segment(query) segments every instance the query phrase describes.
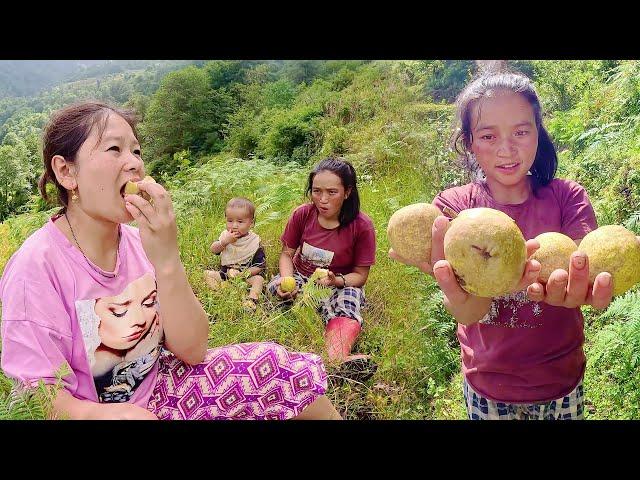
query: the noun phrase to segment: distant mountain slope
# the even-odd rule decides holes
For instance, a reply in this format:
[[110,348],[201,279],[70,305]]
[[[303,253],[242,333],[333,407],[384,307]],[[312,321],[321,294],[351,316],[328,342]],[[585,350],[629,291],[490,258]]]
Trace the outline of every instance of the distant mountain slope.
[[64,83],[94,77],[100,77],[111,74],[132,70],[144,69],[150,66],[156,66],[164,64],[187,65],[190,61],[136,60],[0,60],[0,98],[33,96],[45,89]]
[[48,88],[62,82],[81,71],[105,62],[104,60],[98,61],[62,60],[58,61],[46,60],[11,60],[7,61],[0,61],[0,98],[9,97],[29,96],[36,94],[43,89]]

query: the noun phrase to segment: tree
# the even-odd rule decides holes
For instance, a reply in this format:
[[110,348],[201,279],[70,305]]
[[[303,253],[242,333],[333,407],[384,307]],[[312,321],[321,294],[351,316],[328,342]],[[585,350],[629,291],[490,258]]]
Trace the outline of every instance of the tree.
[[29,163],[29,153],[27,148],[21,141],[15,145],[0,145],[0,221],[2,221],[12,214],[16,213],[17,209],[28,201],[30,192],[30,180],[33,174],[33,171]]
[[166,165],[162,170],[171,172],[174,167],[168,159],[175,153],[182,150],[189,150],[194,153],[203,152],[217,152],[221,149],[223,125],[232,108],[233,102],[229,94],[223,89],[211,89],[207,71],[191,66],[180,70],[169,73],[162,81],[158,89],[149,102],[144,122],[140,128],[145,156],[152,161],[162,159]]

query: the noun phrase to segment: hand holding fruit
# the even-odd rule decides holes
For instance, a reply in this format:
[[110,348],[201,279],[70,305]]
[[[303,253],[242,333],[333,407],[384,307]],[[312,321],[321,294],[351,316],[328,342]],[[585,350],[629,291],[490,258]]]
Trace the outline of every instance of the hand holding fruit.
[[630,231],[619,225],[607,225],[592,231],[583,238],[576,252],[571,254],[568,272],[560,265],[550,275],[547,282],[541,282],[531,285],[527,292],[530,299],[534,301],[543,301],[551,305],[573,308],[587,304],[599,309],[607,308],[613,295],[619,295],[627,291],[640,280],[640,244],[638,238]]
[[[138,194],[127,193],[126,185],[124,199],[127,210],[137,222],[143,247],[147,256],[156,269],[172,268],[181,263],[178,250],[176,218],[169,193],[159,184],[148,177],[142,181],[135,184],[139,191]],[[149,201],[143,198],[143,194],[149,197]]]
[[[421,234],[409,228],[404,235],[402,229],[389,235],[393,249],[389,253],[390,257],[418,268],[425,273],[433,275],[444,294],[446,307],[460,323],[470,324],[480,320],[488,310],[493,297],[521,290],[536,281],[541,266],[536,260],[527,260],[539,246],[536,240],[525,241],[513,220],[501,212],[490,209],[469,209],[460,213],[450,224],[446,217],[435,216],[431,229]],[[396,246],[401,248],[402,243],[413,243],[412,250],[417,253],[410,260],[396,253]],[[424,229],[424,218],[416,223]],[[390,229],[397,228],[390,221]]]
[[278,287],[276,292],[279,297],[283,299],[293,299],[297,295],[298,291],[297,285],[294,277],[290,276],[279,277],[278,283]]
[[315,282],[319,285],[327,287],[336,286],[343,286],[336,283],[336,277],[334,273],[330,270],[324,269],[317,269],[316,272],[320,271],[318,277]]

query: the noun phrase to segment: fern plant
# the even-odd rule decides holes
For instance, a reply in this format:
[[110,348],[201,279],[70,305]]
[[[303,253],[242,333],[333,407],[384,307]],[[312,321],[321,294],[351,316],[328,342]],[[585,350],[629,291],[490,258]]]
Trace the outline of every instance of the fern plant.
[[70,373],[70,367],[65,363],[56,373],[56,380],[54,384],[48,386],[40,379],[35,387],[26,388],[16,381],[0,374],[0,420],[32,420],[61,419],[64,417],[56,417],[53,413],[53,402],[59,390],[63,387],[62,378]]

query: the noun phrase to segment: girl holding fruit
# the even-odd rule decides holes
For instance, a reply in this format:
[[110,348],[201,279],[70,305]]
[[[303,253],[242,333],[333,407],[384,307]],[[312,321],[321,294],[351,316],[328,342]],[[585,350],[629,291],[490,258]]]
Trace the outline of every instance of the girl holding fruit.
[[349,354],[363,325],[361,310],[365,303],[364,286],[368,278],[370,268],[375,262],[375,231],[371,219],[361,211],[355,170],[349,162],[342,158],[327,158],[319,163],[309,174],[306,192],[312,201],[296,208],[289,219],[281,239],[283,246],[279,262],[279,272],[268,285],[268,291],[286,301],[291,301],[306,282],[313,276],[317,283],[332,289],[332,295],[321,304],[320,311],[326,324],[325,337],[328,359],[341,363],[346,368],[345,372],[359,372],[359,378],[363,379],[371,375],[374,367],[368,356]]
[[[503,70],[499,64],[493,63],[467,86],[457,97],[457,128],[452,143],[472,177],[471,183],[440,192],[432,202],[447,216],[437,216],[432,227],[431,261],[413,262],[390,250],[391,258],[417,267],[435,278],[443,292],[445,306],[458,322],[457,336],[460,342],[464,393],[468,416],[473,419],[583,419],[584,401],[582,381],[585,368],[583,319],[579,306],[589,304],[601,309],[609,304],[612,294],[610,273],[600,273],[590,284],[588,259],[584,252],[571,253],[568,270],[556,269],[544,284],[537,280],[541,265],[530,257],[539,246],[536,236],[544,232],[561,232],[577,243],[598,225],[585,189],[573,181],[554,178],[557,167],[556,150],[542,122],[541,106],[532,82],[524,75]],[[514,220],[526,239],[526,264],[520,281],[510,293],[494,298],[481,297],[469,293],[462,286],[444,254],[444,238],[452,218],[465,209],[484,207],[504,212]]]

